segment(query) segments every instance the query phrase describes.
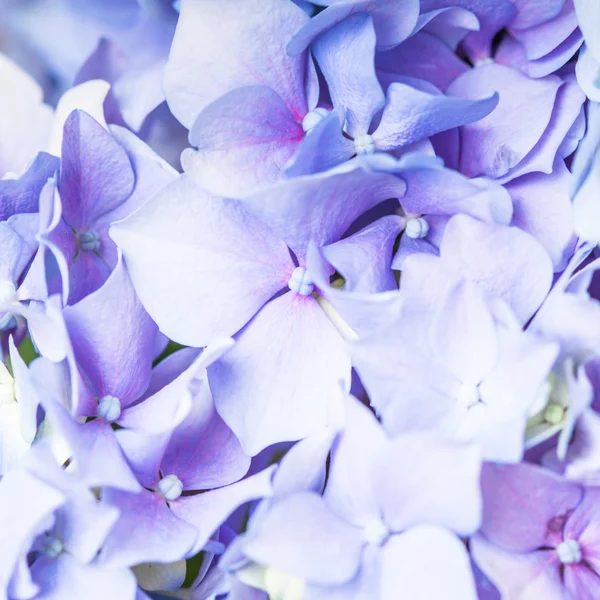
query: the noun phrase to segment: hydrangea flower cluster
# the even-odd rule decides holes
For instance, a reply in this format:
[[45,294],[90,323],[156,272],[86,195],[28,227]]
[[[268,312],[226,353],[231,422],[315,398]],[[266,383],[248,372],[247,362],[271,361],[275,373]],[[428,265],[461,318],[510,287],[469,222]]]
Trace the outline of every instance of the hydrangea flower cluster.
[[0,600],[598,600],[600,592],[600,2],[590,0],[4,0],[0,28],[0,529]]

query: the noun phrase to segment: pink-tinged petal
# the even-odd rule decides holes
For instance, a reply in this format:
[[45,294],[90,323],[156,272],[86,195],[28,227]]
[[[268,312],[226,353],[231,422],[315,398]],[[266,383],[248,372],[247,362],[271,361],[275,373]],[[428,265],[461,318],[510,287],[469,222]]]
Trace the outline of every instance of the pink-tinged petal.
[[481,532],[490,542],[513,552],[530,552],[544,545],[555,544],[561,541],[564,524],[570,512],[578,506],[581,501],[583,492],[581,486],[563,479],[537,466],[524,463],[513,465],[496,465],[488,463],[483,466],[481,483],[484,500]]
[[76,359],[91,382],[98,399],[108,395],[116,396],[124,407],[139,398],[148,386],[153,358],[153,345],[157,332],[157,327],[139,301],[124,264],[121,260],[112,274],[102,287],[76,304],[65,309],[63,314],[71,338]]
[[471,539],[470,545],[472,554],[476,563],[485,574],[500,591],[502,598],[513,600],[565,600],[565,593],[560,574],[560,563],[554,550],[543,550],[535,552],[519,554],[508,552],[490,543],[480,534]]
[[300,54],[319,36],[325,32],[336,27],[350,16],[359,13],[368,13],[372,17],[376,32],[378,49],[385,50],[394,47],[410,36],[416,25],[419,13],[419,5],[418,0],[364,0],[320,0],[318,4],[328,6],[325,10],[314,17],[293,37],[287,46],[287,52],[292,55]]
[[322,253],[327,260],[342,276],[345,280],[344,289],[348,291],[371,293],[383,292],[397,289],[395,277],[391,267],[392,254],[396,240],[404,225],[404,220],[396,215],[385,216],[351,236],[323,248]]
[[563,271],[574,250],[576,240],[573,229],[573,219],[570,192],[573,178],[562,160],[558,160],[552,174],[532,173],[513,180],[505,185],[513,200],[514,212],[512,224],[531,234],[543,245],[552,260],[555,272]]
[[332,102],[335,107],[343,107],[346,112],[345,130],[352,137],[367,134],[374,116],[382,109],[386,99],[376,76],[374,62],[376,37],[372,19],[365,13],[349,16],[341,23],[318,38],[313,45],[312,51],[327,82]]
[[318,584],[342,584],[351,580],[359,568],[361,552],[365,543],[361,538],[360,530],[347,523],[328,507],[319,495],[309,492],[301,492],[284,498],[272,504],[256,523],[244,543],[244,553],[253,561],[276,568]]
[[196,536],[195,528],[174,514],[160,494],[143,489],[137,494],[111,489],[105,489],[101,497],[104,502],[119,509],[120,513],[119,519],[105,541],[100,557],[99,564],[113,567],[130,566],[146,562],[154,562],[167,563],[177,561],[187,556],[193,546]]
[[173,432],[161,465],[162,474],[176,474],[183,484],[184,490],[203,490],[215,488],[230,484],[242,478],[250,466],[250,459],[242,450],[239,442],[233,433],[216,412],[210,390],[207,382],[203,382],[193,397],[191,411],[183,422]]
[[272,89],[262,86],[251,86],[234,89],[208,105],[200,114],[190,130],[190,142],[197,150],[186,150],[182,156],[182,167],[202,187],[210,193],[226,197],[241,198],[281,178],[283,169],[304,136],[303,128],[293,117],[281,97]]
[[458,538],[446,530],[432,525],[422,525],[411,529],[399,535],[393,535],[383,548],[381,580],[381,600],[394,600],[398,598],[409,598],[416,600],[429,600],[435,598],[459,598],[463,600],[476,600],[477,596],[468,554],[464,545]]
[[594,571],[585,565],[578,564],[567,565],[564,570],[563,580],[565,591],[570,594],[570,598],[577,599],[583,599],[588,598],[591,600],[600,596],[600,578],[596,570],[598,565],[594,565]]
[[453,81],[468,70],[467,64],[456,56],[448,46],[436,36],[430,33],[421,31],[407,39],[403,43],[388,51],[376,53],[375,61],[378,77],[387,90],[387,86],[383,83],[387,81],[392,82],[396,80],[396,76],[406,76],[425,80],[431,83],[444,92]]
[[339,240],[345,232],[358,217],[384,200],[401,197],[406,189],[405,182],[391,174],[372,172],[367,164],[353,161],[325,173],[295,178],[275,184],[263,192],[248,198],[243,202],[248,211],[269,225],[288,245],[295,253],[300,263],[304,263],[308,244],[312,241],[319,247]]
[[[575,540],[579,542],[581,549],[583,561],[598,573],[600,570],[600,513],[599,509],[600,491],[597,487],[590,486],[585,489],[582,502],[577,507],[569,517],[565,525],[563,536],[565,540]],[[600,578],[598,582],[600,585]]]
[[283,170],[286,177],[296,177],[321,172],[345,162],[356,154],[356,150],[353,141],[343,134],[342,126],[344,122],[344,111],[342,107],[338,107],[325,116],[309,131],[296,148],[295,152]]
[[[535,146],[548,126],[561,82],[556,76],[534,81],[517,71],[499,64],[490,64],[475,68],[458,78],[448,89],[448,93],[465,98],[480,98],[495,91],[501,95],[497,108],[488,116],[462,128],[462,142],[461,171],[470,177],[485,175],[500,177],[516,166]],[[521,127],[524,122],[528,124],[527,128]]]
[[441,132],[463,125],[479,121],[491,113],[498,105],[498,94],[479,94],[477,99],[459,98],[426,92],[402,83],[393,83],[388,88],[387,101],[381,120],[373,135],[376,149],[383,151],[395,149],[424,139]]
[[[481,460],[480,450],[476,445],[450,442],[438,439],[434,433],[406,433],[390,441],[379,455],[372,473],[372,484],[380,501],[383,518],[393,531],[400,531],[426,523],[450,529],[461,535],[475,533],[481,521],[481,493],[479,487]],[[426,486],[422,485],[424,480],[430,483]]]
[[[301,439],[327,426],[338,422],[344,396],[350,379],[350,360],[342,338],[314,299],[289,292],[267,304],[239,335],[233,348],[209,369],[209,380],[218,412],[240,440],[245,452],[253,456],[272,443]],[[267,347],[263,343],[265,339],[269,340]]]
[[87,113],[77,110],[66,119],[62,147],[61,175],[59,185],[62,199],[63,215],[68,224],[75,229],[84,231],[93,224],[98,217],[116,208],[127,198],[134,188],[134,174],[129,158],[125,152],[108,132]]
[[91,600],[104,600],[108,597],[118,600],[132,599],[136,592],[137,584],[135,576],[129,569],[106,567],[81,563],[65,551],[57,559],[51,560],[42,557],[31,567],[34,578],[42,584],[42,592],[35,598],[39,600],[64,600],[68,598],[84,598]]
[[305,12],[289,0],[252,0],[241,5],[235,0],[185,0],[182,5],[178,23],[165,72],[164,89],[170,109],[180,122],[189,129],[206,106],[229,91],[243,86],[260,85],[270,87],[281,97],[294,117],[300,121],[307,109],[304,91],[304,81],[307,55],[293,57],[286,55],[285,44],[309,19]]
[[182,496],[170,503],[172,511],[178,517],[193,527],[196,533],[195,543],[188,555],[192,556],[201,550],[206,544],[214,533],[236,509],[253,500],[266,498],[272,496],[272,482],[274,466],[263,470],[257,474],[229,486],[189,496]]
[[294,266],[286,246],[269,228],[246,212],[239,203],[209,196],[184,175],[168,186],[129,218],[111,227],[111,236],[123,251],[129,272],[142,303],[165,334],[179,343],[195,346],[205,346],[218,336],[231,335],[240,329],[270,297],[286,286]]

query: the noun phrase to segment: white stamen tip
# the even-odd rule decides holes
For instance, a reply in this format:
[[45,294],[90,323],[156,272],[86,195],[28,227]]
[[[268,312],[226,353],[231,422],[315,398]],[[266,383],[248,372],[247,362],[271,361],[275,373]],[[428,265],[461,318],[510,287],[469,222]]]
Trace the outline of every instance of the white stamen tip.
[[165,499],[169,501],[173,501],[180,497],[183,491],[183,485],[180,479],[176,475],[172,474],[161,479],[158,484],[158,490]]
[[61,540],[57,538],[51,536],[47,536],[43,544],[43,551],[46,557],[50,559],[54,559],[58,557],[64,550],[64,546]]
[[565,540],[556,547],[556,551],[562,564],[573,564],[581,562],[582,558],[581,548],[579,544],[576,540]]
[[307,296],[313,292],[314,288],[314,284],[310,275],[304,267],[296,267],[293,272],[288,282],[288,286],[291,291],[300,295]]
[[110,423],[114,422],[121,416],[121,404],[119,399],[110,395],[106,395],[100,401],[97,410],[97,416],[104,419]]
[[363,529],[363,539],[368,543],[379,545],[383,545],[391,533],[385,523],[380,518],[375,518],[370,520],[369,520]]
[[480,398],[479,390],[476,386],[469,384],[463,383],[456,394],[455,399],[458,403],[466,408],[470,408],[478,402]]
[[375,151],[375,143],[372,136],[368,134],[364,134],[366,135],[361,135],[355,138],[354,143],[355,150],[357,155],[364,155],[373,154]]
[[429,230],[429,225],[427,221],[424,217],[420,217],[416,218],[408,218],[405,227],[405,232],[408,237],[412,239],[417,239],[424,238],[428,234]]
[[305,133],[314,128],[329,112],[326,108],[318,107],[306,114],[302,121],[302,127]]

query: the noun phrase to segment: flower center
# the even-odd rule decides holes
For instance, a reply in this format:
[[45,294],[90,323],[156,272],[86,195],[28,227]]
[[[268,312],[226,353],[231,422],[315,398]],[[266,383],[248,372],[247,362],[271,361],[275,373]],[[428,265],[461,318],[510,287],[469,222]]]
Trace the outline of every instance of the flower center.
[[371,135],[365,134],[359,136],[355,138],[354,143],[355,150],[357,155],[364,155],[373,154],[375,151],[375,143]]
[[87,252],[94,252],[99,250],[100,246],[100,238],[99,234],[95,231],[91,229],[83,232],[80,232],[77,236],[80,250]]
[[386,524],[379,518],[373,518],[366,523],[363,530],[363,539],[368,543],[379,545],[383,545],[390,535],[390,532]]
[[565,414],[565,408],[559,404],[550,403],[544,411],[544,420],[551,425],[557,425],[563,421]]
[[169,501],[173,501],[181,496],[183,489],[183,485],[180,479],[175,474],[170,474],[160,480],[158,484],[158,490],[165,499]]
[[112,423],[116,421],[121,416],[121,404],[119,399],[110,395],[106,395],[99,402],[97,410],[97,416],[106,420],[107,422]]
[[455,400],[461,405],[467,409],[478,403],[480,399],[479,391],[477,386],[470,384],[462,383],[458,391],[455,396]]
[[46,557],[50,559],[54,559],[58,557],[64,551],[64,547],[63,542],[59,539],[53,536],[47,535],[43,543],[43,551]]
[[580,544],[575,540],[565,540],[556,547],[556,551],[562,564],[573,564],[581,562],[582,556]]
[[307,296],[313,292],[314,288],[314,284],[310,275],[304,267],[296,267],[293,272],[288,282],[288,286],[291,291],[300,295]]
[[307,133],[317,125],[329,112],[326,108],[318,107],[306,114],[302,121],[302,125],[303,131]]
[[405,226],[405,234],[411,239],[417,239],[424,238],[428,234],[429,230],[429,225],[427,221],[424,217],[413,217],[407,219]]

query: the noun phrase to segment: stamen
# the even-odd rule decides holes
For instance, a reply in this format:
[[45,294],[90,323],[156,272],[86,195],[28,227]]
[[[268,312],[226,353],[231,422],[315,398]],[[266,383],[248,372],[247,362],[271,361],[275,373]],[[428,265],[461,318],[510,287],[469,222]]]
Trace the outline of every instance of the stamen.
[[107,422],[112,423],[116,421],[121,416],[121,404],[119,399],[110,395],[106,395],[100,401],[97,410],[97,416],[106,420]]
[[565,540],[556,547],[556,551],[562,564],[573,564],[581,562],[582,556],[580,544],[575,540]]
[[375,151],[375,143],[371,135],[365,134],[355,138],[354,142],[355,150],[357,155],[364,155],[373,154]]
[[183,485],[180,479],[175,474],[170,474],[160,480],[158,484],[158,490],[165,499],[169,501],[173,501],[180,497],[183,491]]
[[419,217],[415,218],[408,218],[406,222],[405,229],[405,233],[409,238],[414,239],[419,239],[423,238],[428,234],[429,230],[429,225],[427,221],[424,217]]
[[314,288],[314,284],[309,274],[304,267],[296,267],[293,272],[288,282],[288,286],[291,291],[300,295],[307,296],[313,292]]
[[373,518],[367,522],[363,529],[363,539],[368,543],[379,545],[383,545],[390,535],[390,531],[384,522],[378,518]]
[[94,252],[100,250],[100,238],[99,234],[95,231],[90,229],[86,231],[78,233],[77,237],[80,250],[88,252]]

